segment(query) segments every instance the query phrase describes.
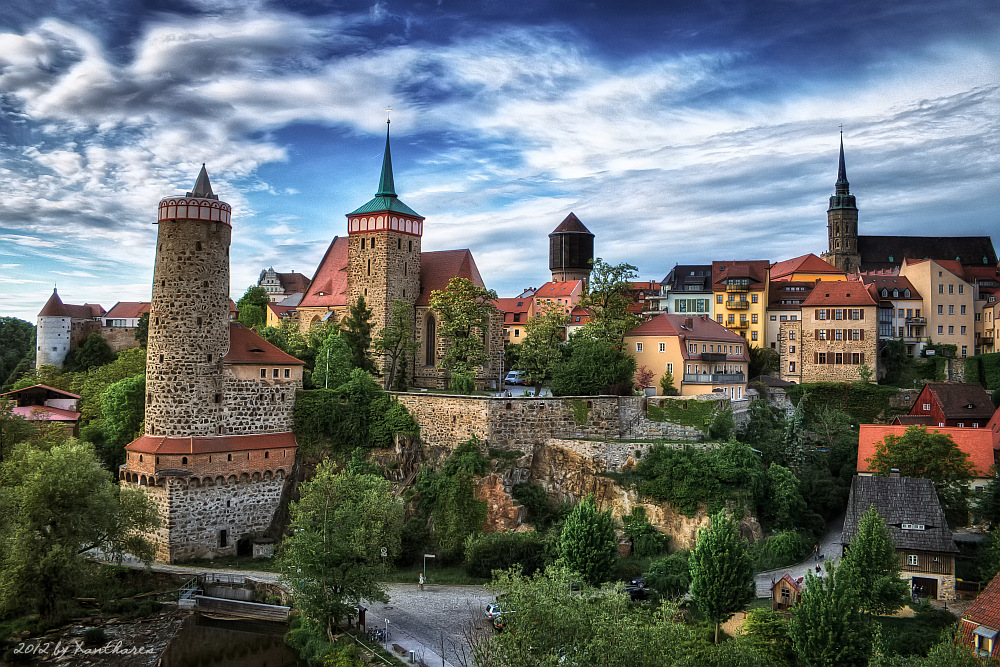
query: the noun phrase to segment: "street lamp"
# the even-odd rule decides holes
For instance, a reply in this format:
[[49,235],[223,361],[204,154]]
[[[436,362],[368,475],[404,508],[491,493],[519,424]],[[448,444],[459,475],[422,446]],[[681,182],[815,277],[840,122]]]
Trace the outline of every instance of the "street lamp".
[[424,579],[426,582],[426,562],[427,558],[435,558],[435,554],[426,554],[425,552],[424,556],[423,565],[423,573]]

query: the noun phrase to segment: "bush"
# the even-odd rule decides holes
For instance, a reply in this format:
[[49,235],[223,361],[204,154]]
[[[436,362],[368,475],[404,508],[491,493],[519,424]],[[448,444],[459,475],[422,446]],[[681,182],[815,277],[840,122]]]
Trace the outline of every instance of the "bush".
[[107,636],[103,628],[99,627],[93,627],[85,630],[83,634],[84,643],[91,646],[99,646],[105,644],[107,641]]
[[644,575],[645,583],[663,597],[678,597],[687,593],[691,582],[689,562],[690,551],[679,551],[650,563],[648,571]]
[[808,540],[801,534],[795,531],[785,530],[769,537],[752,545],[752,553],[755,563],[755,568],[759,571],[770,570],[788,566],[802,561],[813,550]]
[[641,506],[635,506],[630,515],[622,516],[623,532],[632,540],[632,556],[640,558],[658,555],[666,551],[669,544],[669,536],[656,530],[647,519],[645,508]]
[[712,420],[709,430],[709,434],[712,439],[722,441],[727,440],[731,437],[735,430],[735,420],[731,409],[725,408],[717,411]]
[[632,395],[632,381],[636,368],[634,358],[620,351],[608,342],[576,336],[566,346],[566,357],[555,366],[550,389],[555,396],[590,395],[608,394],[617,395]]
[[569,505],[551,500],[545,490],[537,484],[524,483],[515,485],[512,490],[512,497],[529,511],[528,518],[537,530],[543,530],[555,523],[564,519],[571,509]]
[[521,565],[523,575],[530,576],[547,566],[544,541],[538,533],[531,531],[518,533],[512,532],[496,532],[467,536],[465,544],[465,570],[472,577],[489,578],[494,570],[506,570],[515,565]]
[[472,373],[464,373],[455,371],[451,375],[449,385],[449,390],[458,394],[472,394],[475,390],[475,385],[474,378]]

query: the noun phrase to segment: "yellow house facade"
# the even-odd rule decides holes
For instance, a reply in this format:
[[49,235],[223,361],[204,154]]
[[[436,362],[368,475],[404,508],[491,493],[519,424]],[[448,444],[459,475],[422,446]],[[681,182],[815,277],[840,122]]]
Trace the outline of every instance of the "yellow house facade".
[[752,260],[750,261],[715,261],[712,265],[713,310],[717,323],[742,337],[752,345],[759,347],[765,345],[766,335],[766,315],[770,262],[766,260]]

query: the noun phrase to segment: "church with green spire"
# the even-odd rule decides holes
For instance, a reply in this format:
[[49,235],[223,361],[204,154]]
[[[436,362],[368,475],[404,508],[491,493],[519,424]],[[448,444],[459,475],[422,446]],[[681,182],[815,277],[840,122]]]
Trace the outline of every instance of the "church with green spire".
[[[395,188],[388,128],[378,189],[371,200],[347,214],[347,237],[334,237],[313,277],[309,288],[297,309],[300,327],[304,332],[319,323],[340,322],[348,313],[350,307],[361,296],[372,312],[371,322],[373,337],[390,324],[393,302],[400,301],[413,305],[416,352],[407,362],[406,375],[416,387],[446,387],[448,378],[440,363],[446,349],[445,342],[438,334],[439,315],[429,308],[431,292],[445,289],[451,277],[463,277],[481,287],[485,286],[469,249],[425,252],[421,246],[425,218],[400,200]],[[491,361],[488,367],[477,369],[476,385],[483,388],[498,380],[500,352],[502,348],[502,320],[487,333],[487,350]],[[381,370],[383,360],[376,359],[376,366]]]

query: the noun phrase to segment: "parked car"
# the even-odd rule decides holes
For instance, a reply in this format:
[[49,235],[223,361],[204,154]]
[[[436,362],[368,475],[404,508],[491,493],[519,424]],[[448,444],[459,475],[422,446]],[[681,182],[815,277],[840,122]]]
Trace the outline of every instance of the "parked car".
[[499,604],[493,603],[489,603],[486,607],[485,615],[487,619],[493,620],[494,618],[499,616],[502,612]]
[[638,577],[630,581],[624,588],[625,592],[630,596],[631,600],[635,601],[647,599],[649,591],[642,577]]
[[525,372],[521,371],[509,371],[505,377],[504,382],[505,384],[514,385],[525,385],[527,382]]

